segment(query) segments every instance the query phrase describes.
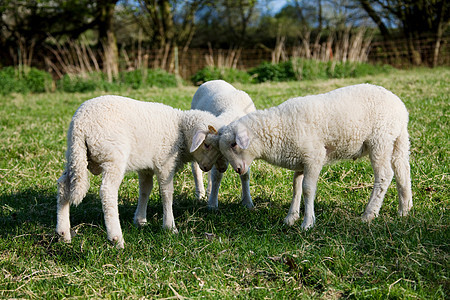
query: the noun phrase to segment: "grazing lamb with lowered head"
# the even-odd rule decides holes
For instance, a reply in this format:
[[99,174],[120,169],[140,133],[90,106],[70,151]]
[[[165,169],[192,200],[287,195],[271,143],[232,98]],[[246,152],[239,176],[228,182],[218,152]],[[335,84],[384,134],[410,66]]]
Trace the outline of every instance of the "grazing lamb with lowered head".
[[288,225],[292,225],[299,217],[300,202],[302,189],[305,203],[305,211],[302,228],[307,229],[313,226],[315,221],[314,208],[314,200],[319,174],[324,164],[341,159],[355,159],[368,154],[375,174],[375,182],[369,202],[362,216],[363,221],[370,221],[378,215],[385,193],[395,173],[399,200],[399,216],[406,216],[410,210],[412,205],[409,157],[409,141],[407,129],[408,113],[403,103],[396,95],[381,87],[368,84],[361,84],[338,89],[325,94],[294,98],[287,101],[278,106],[249,114],[219,130],[221,152],[238,174],[245,174],[251,162],[255,159],[262,159],[274,165],[294,170],[293,199],[287,216],[284,221]]
[[[235,89],[231,84],[221,80],[213,80],[205,83],[200,86],[193,97],[191,108],[210,112],[219,118],[220,123],[227,124],[247,114],[256,110],[253,102],[246,92]],[[218,193],[223,174],[227,170],[228,162],[222,159],[217,161],[215,165],[211,170],[209,174],[208,186],[207,191],[209,196],[208,207],[214,209],[218,209]],[[242,187],[242,204],[249,208],[253,208],[253,204],[250,193],[249,180],[250,173],[248,172],[240,176]],[[202,173],[196,161],[192,162],[192,170],[196,187],[197,198],[201,198],[205,196],[205,192],[203,184]],[[215,146],[218,148],[218,138]]]
[[114,242],[119,249],[125,247],[119,220],[118,207],[118,189],[126,171],[137,171],[139,176],[139,198],[134,220],[137,225],[145,225],[146,219],[147,201],[153,186],[153,174],[158,178],[163,206],[163,228],[177,232],[172,211],[173,189],[173,176],[187,161],[197,160],[204,170],[210,170],[220,154],[217,148],[200,149],[202,144],[207,144],[214,134],[209,133],[207,125],[221,126],[216,117],[210,113],[197,110],[183,111],[158,103],[143,102],[119,96],[102,96],[84,102],[74,114],[68,132],[68,148],[66,153],[67,167],[58,181],[57,218],[56,232],[67,242],[71,241],[69,210],[70,204],[78,205],[87,193],[89,186],[88,169],[95,175],[103,173],[100,191],[108,239]]

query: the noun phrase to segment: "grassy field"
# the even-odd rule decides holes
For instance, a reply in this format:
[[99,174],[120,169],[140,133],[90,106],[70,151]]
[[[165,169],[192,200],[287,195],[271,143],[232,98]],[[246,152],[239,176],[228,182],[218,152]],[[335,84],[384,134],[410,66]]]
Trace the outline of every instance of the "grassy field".
[[[124,251],[117,250],[107,241],[101,206],[98,195],[100,178],[92,176],[90,192],[82,204],[71,209],[71,224],[77,233],[71,244],[64,244],[53,234],[56,223],[56,181],[63,169],[67,129],[72,115],[81,103],[100,93],[72,94],[62,93],[0,96],[0,298],[164,298],[168,299],[201,298],[357,298],[446,299],[450,297],[449,262],[450,138],[449,134],[450,68],[393,71],[389,74],[352,79],[249,85],[237,85],[249,93],[259,109],[279,104],[290,97],[324,92],[347,85],[365,82],[381,85],[396,93],[405,103],[410,113],[411,165],[414,208],[408,218],[397,217],[398,200],[394,181],[390,186],[378,218],[369,225],[360,221],[360,215],[369,199],[373,178],[372,169],[367,158],[353,162],[342,162],[323,168],[319,182],[316,203],[316,226],[305,233],[300,229],[301,220],[291,228],[281,222],[287,213],[292,195],[292,172],[257,161],[252,168],[251,190],[256,208],[248,211],[239,205],[240,185],[238,176],[229,168],[221,186],[218,212],[209,212],[205,203],[195,201],[193,179],[188,165],[176,176],[174,211],[179,234],[173,235],[162,231],[162,209],[157,184],[150,198],[148,226],[139,230],[131,223],[138,196],[138,182],[136,174],[127,174],[119,192],[121,224],[126,242]],[[161,102],[187,110],[196,87],[133,90],[122,94],[136,99]]]

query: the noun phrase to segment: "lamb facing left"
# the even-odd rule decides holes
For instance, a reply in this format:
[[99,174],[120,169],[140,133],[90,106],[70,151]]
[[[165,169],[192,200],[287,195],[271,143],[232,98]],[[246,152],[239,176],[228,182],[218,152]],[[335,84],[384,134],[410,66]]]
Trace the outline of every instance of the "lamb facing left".
[[57,205],[57,232],[66,243],[71,241],[69,213],[70,204],[79,205],[89,189],[88,169],[94,175],[102,174],[100,193],[108,239],[116,244],[116,248],[124,248],[124,241],[119,221],[118,204],[118,190],[126,172],[137,171],[139,178],[139,199],[133,222],[139,226],[146,224],[147,201],[153,186],[153,174],[158,178],[163,206],[163,228],[177,233],[172,209],[173,195],[173,176],[185,163],[196,160],[204,170],[210,170],[216,161],[221,155],[218,149],[209,146],[216,132],[208,130],[208,124],[218,128],[222,126],[215,116],[207,112],[196,110],[182,111],[160,103],[143,102],[120,96],[109,95],[94,98],[83,103],[75,113],[69,127],[67,139],[66,166],[62,175],[58,180]]

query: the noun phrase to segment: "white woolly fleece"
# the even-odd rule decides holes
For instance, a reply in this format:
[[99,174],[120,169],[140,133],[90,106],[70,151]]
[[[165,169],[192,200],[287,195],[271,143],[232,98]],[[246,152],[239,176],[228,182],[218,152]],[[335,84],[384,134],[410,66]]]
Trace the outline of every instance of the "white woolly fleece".
[[306,229],[313,226],[314,220],[313,202],[318,176],[323,165],[339,159],[354,159],[369,154],[375,174],[375,184],[373,192],[362,219],[369,221],[378,214],[385,193],[394,173],[396,177],[400,201],[399,215],[406,215],[412,206],[409,158],[409,144],[407,128],[408,120],[408,113],[402,101],[394,94],[381,87],[368,84],[362,84],[342,88],[323,94],[289,99],[281,105],[249,114],[223,128],[220,132],[220,150],[238,173],[244,174],[253,159],[262,159],[272,164],[296,171],[294,178],[294,196],[288,216],[284,221],[291,226],[298,218],[301,192],[305,196],[305,215],[302,227]]
[[163,227],[176,232],[172,209],[173,177],[176,171],[182,167],[184,163],[197,159],[204,169],[210,169],[220,155],[219,151],[214,149],[206,153],[198,151],[202,142],[208,139],[208,124],[219,127],[222,125],[213,114],[197,110],[181,111],[160,103],[143,102],[124,97],[108,95],[85,101],[74,114],[68,132],[67,166],[58,183],[57,232],[67,241],[71,240],[70,232],[69,209],[70,204],[78,205],[84,197],[89,187],[88,169],[95,175],[102,173],[103,177],[100,190],[108,236],[110,240],[115,242],[119,248],[123,248],[124,244],[119,220],[117,204],[117,192],[126,171],[138,171],[140,186],[140,196],[134,222],[140,226],[146,223],[146,210],[148,197],[153,186],[153,175],[157,176],[160,186],[164,212]]
[[[202,84],[196,92],[191,103],[191,108],[209,112],[215,115],[221,123],[227,124],[247,114],[256,110],[253,102],[245,91],[238,90],[230,84],[222,80],[213,80]],[[218,209],[218,193],[223,173],[227,169],[228,162],[224,160],[218,160],[209,174],[207,193],[209,195],[208,206],[211,209]],[[247,208],[252,208],[253,204],[250,193],[249,180],[249,173],[240,176],[242,187],[242,194],[241,201]],[[203,184],[202,173],[197,163],[193,161],[192,167],[196,188],[197,197],[200,199],[205,196],[205,190]],[[218,139],[214,139],[212,146],[218,149]]]

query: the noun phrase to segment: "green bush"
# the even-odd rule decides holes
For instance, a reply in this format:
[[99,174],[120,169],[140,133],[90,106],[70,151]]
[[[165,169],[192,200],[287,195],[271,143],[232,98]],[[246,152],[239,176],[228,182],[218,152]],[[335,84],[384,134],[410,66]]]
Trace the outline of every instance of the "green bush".
[[375,75],[384,73],[388,73],[394,69],[392,66],[388,65],[382,65],[380,64],[374,65],[366,63],[360,63],[362,64],[357,64],[353,72],[354,76],[354,77],[358,77],[370,75]]
[[51,90],[52,82],[52,78],[50,74],[44,71],[39,70],[35,68],[27,68],[19,69],[12,67],[5,67],[0,70],[0,93],[5,95],[13,92],[22,93],[33,92],[37,93],[44,92]]
[[352,62],[346,61],[348,62],[341,62],[331,61],[327,63],[327,68],[328,78],[340,78],[359,77],[369,75],[374,75],[387,72],[393,68],[391,66],[383,65],[373,65],[368,63]]
[[130,87],[133,89],[138,89],[144,87],[163,87],[161,88],[170,87],[177,87],[177,80],[176,76],[165,71],[160,69],[137,69],[132,71],[120,72],[118,84],[125,87]]
[[267,81],[285,81],[296,80],[296,76],[292,62],[293,61],[287,61],[280,63],[276,64],[272,64],[268,62],[263,62],[258,66],[250,70],[249,73],[254,79],[254,81],[259,83]]
[[171,87],[176,87],[178,83],[177,80],[176,76],[165,71],[160,69],[148,69],[147,72],[146,85],[149,86],[162,87],[160,88]]
[[355,77],[369,75],[374,75],[388,71],[393,68],[389,66],[372,65],[367,63],[351,62],[331,61],[325,62],[317,60],[299,58],[277,64],[273,64],[266,62],[263,63],[248,72],[255,78],[254,82],[277,81],[304,80],[309,80],[333,78],[342,78]]
[[57,83],[57,87],[58,89],[68,93],[83,92],[93,91],[97,89],[100,80],[91,77],[91,76],[87,77],[83,77],[79,75],[71,75],[65,74]]
[[28,72],[25,75],[25,80],[27,88],[32,92],[40,93],[50,91],[52,86],[53,80],[50,74],[44,71],[33,68],[30,68]]
[[218,80],[220,79],[231,83],[235,82],[246,83],[250,83],[252,79],[251,78],[250,74],[244,71],[236,69],[230,68],[206,67],[197,72],[191,77],[191,81],[196,85],[200,85],[205,82],[212,80]]
[[128,88],[136,89],[155,86],[158,87],[173,87],[177,86],[177,80],[175,76],[162,70],[154,70],[150,69],[146,70],[139,69],[131,71],[120,72],[118,77],[111,82],[106,79],[106,75],[100,72],[87,74],[82,76],[78,75],[65,75],[59,80],[57,85],[60,90],[71,93],[76,92],[84,92],[97,90],[110,91],[119,91]]
[[139,69],[125,72],[120,72],[119,77],[119,79],[117,83],[122,84],[125,86],[130,87],[133,89],[138,89],[142,87],[143,85],[143,71]]
[[295,59],[292,60],[296,77],[299,81],[300,80],[328,79],[327,67],[327,63],[322,61],[309,59]]
[[23,81],[19,81],[17,78],[16,74],[16,70],[12,67],[6,67],[0,70],[0,93],[4,95],[8,94],[12,92],[21,92],[25,90],[26,86]]

